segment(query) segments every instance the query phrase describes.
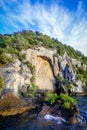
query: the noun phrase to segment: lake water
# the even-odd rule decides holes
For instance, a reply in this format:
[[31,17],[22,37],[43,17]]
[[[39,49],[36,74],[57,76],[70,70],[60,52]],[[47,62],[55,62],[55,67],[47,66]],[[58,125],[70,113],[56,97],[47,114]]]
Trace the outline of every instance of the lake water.
[[79,124],[74,125],[58,124],[57,123],[53,121],[48,121],[40,118],[34,117],[35,118],[31,117],[27,116],[29,115],[25,115],[21,117],[18,116],[14,117],[10,117],[6,119],[1,119],[0,122],[0,130],[87,130],[87,96],[83,96],[85,97],[74,97],[76,98],[78,102],[78,106],[82,117],[83,117],[83,122]]

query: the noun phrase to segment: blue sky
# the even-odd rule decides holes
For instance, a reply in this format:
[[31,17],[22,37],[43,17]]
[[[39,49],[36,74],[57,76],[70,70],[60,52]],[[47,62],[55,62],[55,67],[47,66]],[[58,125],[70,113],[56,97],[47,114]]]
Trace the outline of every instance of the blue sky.
[[69,45],[73,47],[78,50],[79,50],[87,56],[87,0],[0,0],[0,33],[3,34],[7,33],[11,33],[23,30],[23,29],[32,30],[36,31],[36,30],[46,34],[52,37],[54,37],[65,44]]

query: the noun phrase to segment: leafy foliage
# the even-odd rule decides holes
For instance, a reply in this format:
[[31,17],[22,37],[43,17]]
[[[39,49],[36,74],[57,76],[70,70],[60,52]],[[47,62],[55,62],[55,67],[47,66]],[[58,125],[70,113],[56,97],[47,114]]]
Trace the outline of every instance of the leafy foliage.
[[57,86],[56,84],[57,88],[57,93],[60,94],[61,92],[68,93],[70,95],[71,90],[73,86],[73,83],[71,81],[64,79],[63,78],[58,76],[56,79],[57,81]]
[[28,66],[32,74],[36,73],[35,72],[35,68],[31,63],[27,61],[27,62],[24,63],[27,64],[27,68]]
[[58,93],[53,93],[49,91],[47,91],[45,95],[46,95],[46,99],[51,105],[57,102],[61,104],[62,104],[63,109],[66,110],[74,110],[74,106],[76,105],[77,101],[73,98],[68,95],[69,94],[60,93],[59,97],[57,94]]
[[0,48],[0,65],[6,64],[12,62],[12,57],[11,57],[6,54],[4,49]]
[[[11,35],[6,34],[4,35],[0,34],[0,47],[8,49],[9,47],[9,50],[13,51],[12,48],[16,48],[14,49],[19,51],[24,50],[25,50],[29,48],[34,48],[36,45],[36,47],[39,46],[43,46],[47,48],[56,48],[57,52],[57,54],[61,55],[62,56],[66,51],[67,53],[70,57],[75,58],[81,61],[82,63],[87,64],[87,57],[86,57],[80,52],[73,49],[72,47],[64,45],[59,41],[58,40],[54,38],[50,38],[50,37],[37,31],[35,32],[34,32],[30,30],[29,31],[23,30],[23,31],[15,33]],[[14,52],[15,54],[15,51]]]
[[27,97],[33,97],[35,95],[37,88],[36,84],[34,83],[32,83],[32,88],[29,88],[26,94]]
[[47,91],[45,95],[46,95],[46,99],[50,104],[54,104],[56,101],[58,97],[56,93],[52,93],[49,91]]
[[81,67],[82,68],[78,68],[77,71],[77,79],[82,81],[82,82],[86,84],[87,87],[87,77],[86,79],[87,75],[87,71],[86,71]]
[[4,79],[2,75],[0,75],[0,90],[2,90],[5,84]]
[[59,95],[59,99],[63,105],[63,109],[66,109],[71,110],[72,109],[73,111],[75,104],[76,106],[76,102],[77,103],[75,99],[71,97],[67,94],[60,93],[62,94]]

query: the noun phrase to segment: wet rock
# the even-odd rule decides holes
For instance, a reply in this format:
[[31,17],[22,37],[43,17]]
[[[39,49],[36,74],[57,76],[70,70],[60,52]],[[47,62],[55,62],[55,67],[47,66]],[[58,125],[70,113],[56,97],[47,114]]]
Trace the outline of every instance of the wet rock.
[[44,117],[46,114],[50,114],[49,109],[50,107],[46,105],[44,105],[39,113],[39,117],[40,116]]
[[68,123],[71,124],[75,124],[83,122],[82,121],[82,116],[81,118],[80,114],[75,113],[73,117],[70,119]]

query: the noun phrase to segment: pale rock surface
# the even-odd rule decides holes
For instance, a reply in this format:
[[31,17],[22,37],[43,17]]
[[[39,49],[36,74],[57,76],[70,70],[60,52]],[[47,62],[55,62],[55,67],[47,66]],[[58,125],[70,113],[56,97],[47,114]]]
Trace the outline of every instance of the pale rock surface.
[[87,68],[87,65],[83,64],[83,68],[86,72]]
[[13,68],[14,66],[15,71],[20,71],[21,62],[17,59],[15,59],[12,63]]
[[52,69],[48,61],[44,60],[40,57],[37,57],[36,62],[35,68],[36,68],[35,78],[35,82],[39,89],[45,89],[52,90],[52,92],[55,88],[55,80],[53,74]]
[[75,85],[73,87],[72,92],[75,93],[79,94],[80,93],[85,93],[87,90],[87,86],[86,88],[85,84],[81,83],[83,82],[79,80],[77,81],[76,81]]
[[37,60],[35,60],[37,56],[42,56],[49,57],[51,60],[53,64],[53,56],[56,52],[56,50],[47,49],[43,47],[39,47],[35,49],[29,49],[26,51],[22,51],[22,53],[26,53],[26,61],[28,61],[32,63],[34,65],[37,63],[35,61]]
[[59,72],[58,61],[58,57],[54,57],[54,65],[53,63],[54,69],[54,75],[57,76]]
[[25,67],[27,66],[25,65],[24,64],[22,68],[21,62],[17,59],[15,59],[11,64],[7,65],[4,67],[0,67],[0,72],[3,76],[5,80],[5,88],[8,88],[14,90],[15,93],[18,93],[19,90],[22,89],[22,86],[27,86],[25,85],[29,86],[27,85],[31,86],[30,79],[32,76],[30,71],[29,68]]
[[53,65],[53,56],[56,52],[56,50],[47,49],[43,47],[40,47],[36,49],[29,49],[25,52],[26,51],[22,51],[22,53],[26,53],[26,61],[30,61],[28,62],[32,63],[33,66],[35,66],[35,83],[38,87],[38,89],[44,89],[53,90],[51,91],[55,90],[55,84],[56,82],[54,76],[53,67],[52,69]]
[[16,92],[14,93],[18,93],[18,92],[22,85],[23,87],[24,83],[24,79],[19,73],[15,72],[10,74],[9,75],[6,80],[6,88],[9,88],[14,90]]
[[[69,65],[70,69],[74,68],[71,66],[74,65],[78,67],[82,67],[82,66],[81,62],[75,59],[69,57],[66,52],[63,56],[54,57],[55,53],[56,55],[56,50],[54,49],[49,49],[42,47],[37,47],[39,48],[29,49],[25,51],[24,50],[21,52],[22,54],[25,53],[26,55],[26,59],[22,62],[26,62],[27,61],[31,63],[35,68],[35,83],[38,87],[38,89],[44,89],[51,90],[51,91],[55,90],[55,82],[56,84],[55,76],[60,75],[58,76],[64,77],[64,71],[67,64]],[[3,66],[5,67],[0,67],[0,72],[3,76],[5,78],[6,88],[10,88],[14,90],[16,94],[17,92],[18,94],[19,89],[23,89],[22,88],[27,90],[27,87],[32,87],[30,80],[32,76],[30,69],[28,68],[26,64],[22,63],[20,60],[16,59],[13,62],[8,65]],[[75,74],[72,69],[72,79],[75,84],[73,88],[73,92],[77,92],[76,93],[80,92],[84,92],[86,89],[85,85],[80,81],[76,81],[76,74]],[[85,65],[83,65],[85,71],[87,68],[87,66]]]
[[71,58],[72,64],[78,67],[79,69],[81,66],[81,62],[76,59]]

